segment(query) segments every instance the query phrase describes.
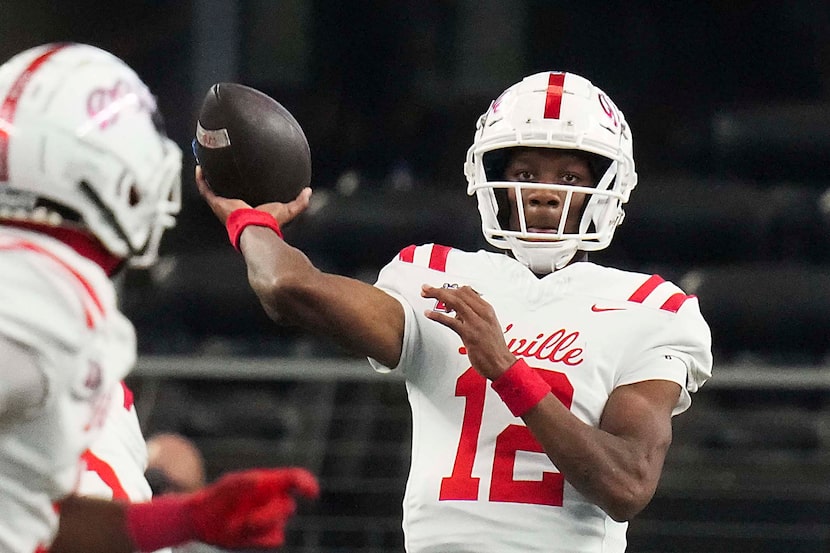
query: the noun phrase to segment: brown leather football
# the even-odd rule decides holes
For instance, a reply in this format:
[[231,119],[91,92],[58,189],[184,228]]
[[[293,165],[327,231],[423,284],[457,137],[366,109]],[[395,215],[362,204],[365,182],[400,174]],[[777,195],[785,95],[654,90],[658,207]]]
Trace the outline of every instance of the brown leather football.
[[309,146],[302,128],[289,111],[274,99],[259,90],[236,83],[221,82],[213,85],[205,96],[199,113],[193,150],[205,178],[213,191],[219,196],[242,199],[252,206],[270,202],[287,202],[293,200],[302,189],[310,185],[311,175],[311,159]]

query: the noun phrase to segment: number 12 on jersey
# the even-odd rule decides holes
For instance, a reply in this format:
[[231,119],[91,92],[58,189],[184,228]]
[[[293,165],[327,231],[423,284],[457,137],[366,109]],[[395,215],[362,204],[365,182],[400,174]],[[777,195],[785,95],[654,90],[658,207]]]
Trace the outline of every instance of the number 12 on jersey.
[[[544,471],[540,481],[513,480],[513,469],[517,451],[544,453],[542,448],[526,426],[512,424],[501,430],[496,439],[490,486],[489,501],[557,506],[561,506],[563,500],[564,478],[560,473]],[[479,500],[479,488],[480,478],[471,476],[477,452],[487,385],[487,380],[471,367],[457,379],[455,396],[466,398],[460,437],[452,473],[442,479],[439,500]],[[553,393],[569,410],[573,399],[573,388],[566,375],[562,373],[534,368],[550,386]]]

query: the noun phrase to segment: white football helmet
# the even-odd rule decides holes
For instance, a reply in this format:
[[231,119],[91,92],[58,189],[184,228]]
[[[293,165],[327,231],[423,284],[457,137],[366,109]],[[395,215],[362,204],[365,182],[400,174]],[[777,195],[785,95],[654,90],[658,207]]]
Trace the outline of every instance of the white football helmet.
[[156,260],[162,232],[174,224],[180,206],[182,155],[179,146],[165,135],[154,97],[134,71],[118,58],[95,47],[79,44],[47,44],[24,51],[0,66],[0,218],[27,219],[43,223],[45,211],[51,223],[80,227],[90,232],[116,257],[129,260],[130,266],[147,266]]
[[[512,251],[515,258],[537,273],[545,274],[564,267],[578,250],[593,251],[607,247],[624,216],[622,207],[638,181],[634,163],[631,132],[622,113],[604,92],[583,77],[566,72],[544,72],[529,76],[504,91],[478,120],[474,141],[468,152],[465,167],[469,195],[476,194],[485,238],[494,246]],[[494,151],[514,147],[537,147],[579,150],[604,163],[594,169],[598,180],[594,188],[557,184],[504,181],[504,163]],[[563,191],[566,195],[558,231],[551,233],[528,232],[523,210],[519,209],[520,230],[511,230],[508,225],[509,208],[506,191],[510,188],[515,190],[518,205],[522,205],[522,190],[542,188]],[[588,194],[580,220],[578,232],[565,233],[565,222],[573,193]]]

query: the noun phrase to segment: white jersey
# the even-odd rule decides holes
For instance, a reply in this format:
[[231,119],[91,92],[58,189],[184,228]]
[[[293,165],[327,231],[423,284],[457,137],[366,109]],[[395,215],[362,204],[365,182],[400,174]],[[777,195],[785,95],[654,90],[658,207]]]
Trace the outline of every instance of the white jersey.
[[[88,449],[82,455],[83,465],[79,484],[74,492],[79,495],[136,502],[149,501],[152,497],[152,490],[145,476],[148,460],[147,446],[138,419],[131,390],[122,381],[110,396],[110,410],[103,427]],[[166,548],[159,551],[167,553],[171,550]]]
[[[403,505],[406,549],[411,553],[505,553],[509,552],[584,553],[615,553],[625,551],[627,523],[617,523],[565,481],[520,418],[514,417],[484,377],[472,369],[460,338],[453,331],[425,317],[423,311],[445,308],[420,294],[422,284],[451,287],[469,285],[494,307],[510,350],[534,368],[550,383],[553,393],[582,421],[597,428],[609,395],[619,386],[651,379],[670,380],[684,388],[673,414],[689,408],[690,396],[711,374],[711,336],[696,300],[662,278],[579,262],[541,278],[507,255],[482,251],[470,253],[432,244],[407,248],[381,271],[376,285],[396,297],[404,307],[406,321],[402,356],[397,369],[405,374],[413,420],[411,467]],[[375,369],[387,370],[372,359]]]
[[[135,334],[132,324],[118,311],[114,287],[102,269],[61,242],[40,234],[0,226],[0,335],[30,353],[42,384],[39,395],[43,400],[23,413],[4,416],[0,430],[0,552],[30,553],[51,543],[58,524],[54,503],[75,490],[78,483],[82,455],[97,434],[106,418],[113,392],[135,363]],[[0,364],[0,372],[14,371],[17,367]]]
[[87,451],[83,453],[84,467],[76,494],[111,499],[127,500],[131,502],[149,501],[152,496],[151,488],[144,475],[147,466],[148,458],[146,443],[142,434],[133,401],[133,394],[125,384],[119,383],[111,397],[110,413],[101,431]]

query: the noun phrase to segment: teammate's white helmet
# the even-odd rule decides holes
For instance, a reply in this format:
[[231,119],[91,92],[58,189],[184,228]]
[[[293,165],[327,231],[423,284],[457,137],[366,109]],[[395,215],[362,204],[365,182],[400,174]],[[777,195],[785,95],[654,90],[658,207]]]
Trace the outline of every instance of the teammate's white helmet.
[[180,206],[182,154],[180,148],[164,134],[154,97],[134,71],[118,58],[95,47],[79,44],[48,44],[24,51],[0,66],[0,218],[42,218],[43,207],[62,216],[64,225],[79,225],[89,231],[116,257],[128,259],[131,266],[147,266],[156,259],[163,230],[173,225]]
[[[469,195],[476,194],[485,238],[493,246],[512,250],[514,257],[538,273],[548,273],[565,266],[578,250],[594,251],[607,247],[624,216],[623,206],[637,182],[633,153],[631,132],[622,113],[605,93],[586,79],[575,74],[560,72],[543,72],[526,77],[502,93],[479,119],[473,144],[468,151],[465,167]],[[549,185],[527,182],[508,182],[503,179],[504,158],[495,151],[520,146],[578,150],[589,153],[602,162],[593,168],[599,181],[594,188],[557,184]],[[528,232],[521,208],[519,212],[521,230],[511,231],[508,226],[509,209],[506,191],[509,187],[515,190],[518,204],[522,205],[522,190],[546,188],[567,192],[559,228],[555,233]],[[576,192],[590,195],[585,204],[577,232],[566,233],[564,224],[572,196]]]

